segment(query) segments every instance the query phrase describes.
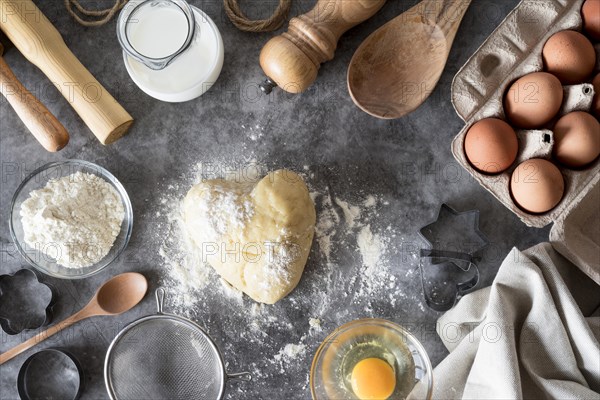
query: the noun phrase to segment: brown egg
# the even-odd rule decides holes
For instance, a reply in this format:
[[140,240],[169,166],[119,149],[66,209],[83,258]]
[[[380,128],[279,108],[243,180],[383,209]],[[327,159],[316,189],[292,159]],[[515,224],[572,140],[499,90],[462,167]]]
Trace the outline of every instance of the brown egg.
[[600,119],[600,73],[593,79],[592,83],[594,88],[595,93],[592,105],[592,111],[598,119],[599,117]]
[[578,168],[585,166],[595,160],[600,154],[600,123],[591,115],[585,112],[577,111],[565,115],[558,120],[554,128],[554,144],[553,153],[555,158],[561,163],[569,167]]
[[583,18],[584,30],[592,39],[600,41],[600,0],[586,0],[582,8],[581,13]]
[[481,172],[491,174],[496,174],[502,172],[510,167],[516,158],[518,149],[518,143],[516,134],[512,127],[502,120],[494,118],[488,118],[476,122],[468,131],[465,138],[465,153],[468,159],[475,169]]
[[558,32],[550,37],[544,46],[542,54],[545,67],[545,70],[555,75],[564,84],[568,85],[581,83],[590,77],[594,69],[596,61],[595,51],[591,42],[582,34],[575,31],[567,30]]
[[558,112],[561,106],[563,98],[563,89],[561,83],[554,75],[544,72],[536,72],[524,76],[520,78],[511,85],[504,99],[504,107],[507,118],[517,127],[525,129],[529,129],[540,128],[552,120]]
[[560,201],[564,193],[564,179],[561,173],[557,167],[549,161],[542,159],[530,159],[520,164],[513,172],[510,184],[511,191],[514,199],[518,206],[530,213],[542,213],[552,210]]

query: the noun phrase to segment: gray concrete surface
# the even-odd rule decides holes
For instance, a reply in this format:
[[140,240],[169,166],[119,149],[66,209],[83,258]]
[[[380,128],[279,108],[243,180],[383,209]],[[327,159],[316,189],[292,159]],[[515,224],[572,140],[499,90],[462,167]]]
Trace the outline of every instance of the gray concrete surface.
[[[5,249],[11,249],[8,220],[11,197],[23,177],[37,166],[56,160],[76,158],[95,162],[111,170],[129,191],[136,220],[129,248],[112,266],[92,278],[70,282],[44,278],[59,290],[54,321],[59,321],[85,304],[101,282],[122,271],[140,271],[148,277],[153,291],[164,274],[154,235],[160,220],[154,213],[159,207],[160,191],[188,170],[193,163],[228,159],[242,164],[253,158],[271,167],[301,169],[306,165],[316,173],[311,185],[321,188],[328,186],[337,196],[357,202],[364,193],[377,193],[390,204],[382,208],[373,224],[392,224],[404,241],[390,244],[419,243],[417,229],[433,219],[442,201],[460,210],[481,209],[481,228],[493,242],[481,266],[484,286],[490,284],[504,255],[513,245],[523,249],[547,239],[548,229],[529,229],[459,168],[450,153],[450,141],[463,125],[450,104],[450,84],[454,74],[518,1],[478,0],[472,4],[460,28],[444,76],[428,101],[413,114],[395,121],[376,120],[355,107],[347,92],[345,78],[347,66],[355,49],[372,31],[417,2],[390,0],[379,14],[342,37],[334,60],[322,66],[317,83],[303,95],[288,95],[278,91],[269,97],[258,96],[255,85],[264,78],[257,61],[261,46],[273,35],[242,33],[229,24],[219,0],[191,1],[214,19],[222,33],[225,46],[225,64],[217,84],[201,98],[184,104],[165,104],[146,96],[131,82],[123,64],[114,21],[101,28],[82,28],[66,13],[62,1],[37,1],[40,7],[61,32],[70,48],[137,120],[129,135],[111,146],[103,147],[38,69],[13,49],[4,56],[19,78],[41,98],[72,134],[69,146],[57,154],[46,153],[24,127],[3,97],[0,101],[0,154],[1,158],[0,239]],[[318,278],[322,261],[313,250],[302,281],[294,294],[269,310],[280,322],[265,329],[262,344],[244,339],[247,322],[244,307],[251,307],[251,300],[245,299],[243,305],[207,292],[205,307],[192,310],[190,315],[208,330],[224,352],[231,371],[248,369],[256,375],[253,383],[228,383],[227,399],[309,399],[308,376],[312,357],[321,340],[340,324],[361,317],[382,317],[410,327],[424,343],[434,366],[448,354],[434,331],[438,314],[423,307],[418,273],[407,277],[406,271],[417,268],[417,258],[398,255],[396,274],[407,300],[390,305],[387,296],[352,303],[342,300],[343,281],[360,261],[351,250],[339,253],[342,284],[334,285],[329,297],[337,300],[320,315],[313,315],[315,292],[323,287],[308,284]],[[77,355],[85,370],[84,400],[106,398],[102,371],[105,352],[116,332],[127,323],[154,310],[153,295],[149,295],[138,308],[116,318],[97,318],[81,324],[37,347],[65,347]],[[321,317],[324,330],[305,337],[306,350],[289,364],[270,362],[286,343],[299,343],[308,331],[308,317]],[[0,399],[16,399],[16,372],[32,350],[0,367]],[[26,264],[18,255],[13,258],[2,253],[0,273],[12,273]],[[4,351],[33,334],[11,336],[1,332],[0,351]],[[275,0],[261,1],[249,14],[253,16],[264,15],[275,7]],[[311,9],[314,1],[294,0],[292,11],[293,16]],[[258,125],[264,135],[252,141],[247,129]],[[462,171],[458,178],[447,171]],[[111,1],[90,2],[105,5]]]

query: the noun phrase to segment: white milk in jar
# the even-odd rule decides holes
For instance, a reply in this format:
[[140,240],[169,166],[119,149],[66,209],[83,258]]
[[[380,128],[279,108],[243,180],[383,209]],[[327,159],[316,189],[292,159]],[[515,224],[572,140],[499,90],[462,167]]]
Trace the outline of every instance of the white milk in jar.
[[145,92],[151,96],[163,101],[176,102],[188,101],[201,95],[213,85],[220,73],[223,61],[223,45],[221,36],[215,24],[204,12],[182,1],[170,0],[148,0],[142,1],[130,2],[119,18],[118,29],[119,39],[124,50],[125,65],[133,81]]

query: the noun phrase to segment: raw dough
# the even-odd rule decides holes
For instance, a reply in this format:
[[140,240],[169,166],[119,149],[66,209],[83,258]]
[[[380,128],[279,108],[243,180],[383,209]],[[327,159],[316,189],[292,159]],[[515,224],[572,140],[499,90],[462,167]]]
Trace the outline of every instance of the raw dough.
[[314,204],[301,177],[289,170],[280,170],[270,173],[256,184],[218,179],[204,181],[191,188],[183,201],[183,216],[188,233],[201,251],[203,260],[209,263],[226,281],[258,302],[273,304],[289,294],[297,285],[303,272],[313,240],[316,215]]

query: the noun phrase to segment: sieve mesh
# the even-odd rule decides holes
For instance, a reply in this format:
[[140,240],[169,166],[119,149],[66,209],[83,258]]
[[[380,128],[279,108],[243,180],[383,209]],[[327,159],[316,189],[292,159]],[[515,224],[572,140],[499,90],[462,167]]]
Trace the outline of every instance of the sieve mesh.
[[112,346],[106,366],[107,382],[113,398],[121,400],[181,399],[219,399],[222,395],[225,376],[220,354],[212,342],[198,327],[174,316],[161,315],[149,318],[133,326],[123,334]]

